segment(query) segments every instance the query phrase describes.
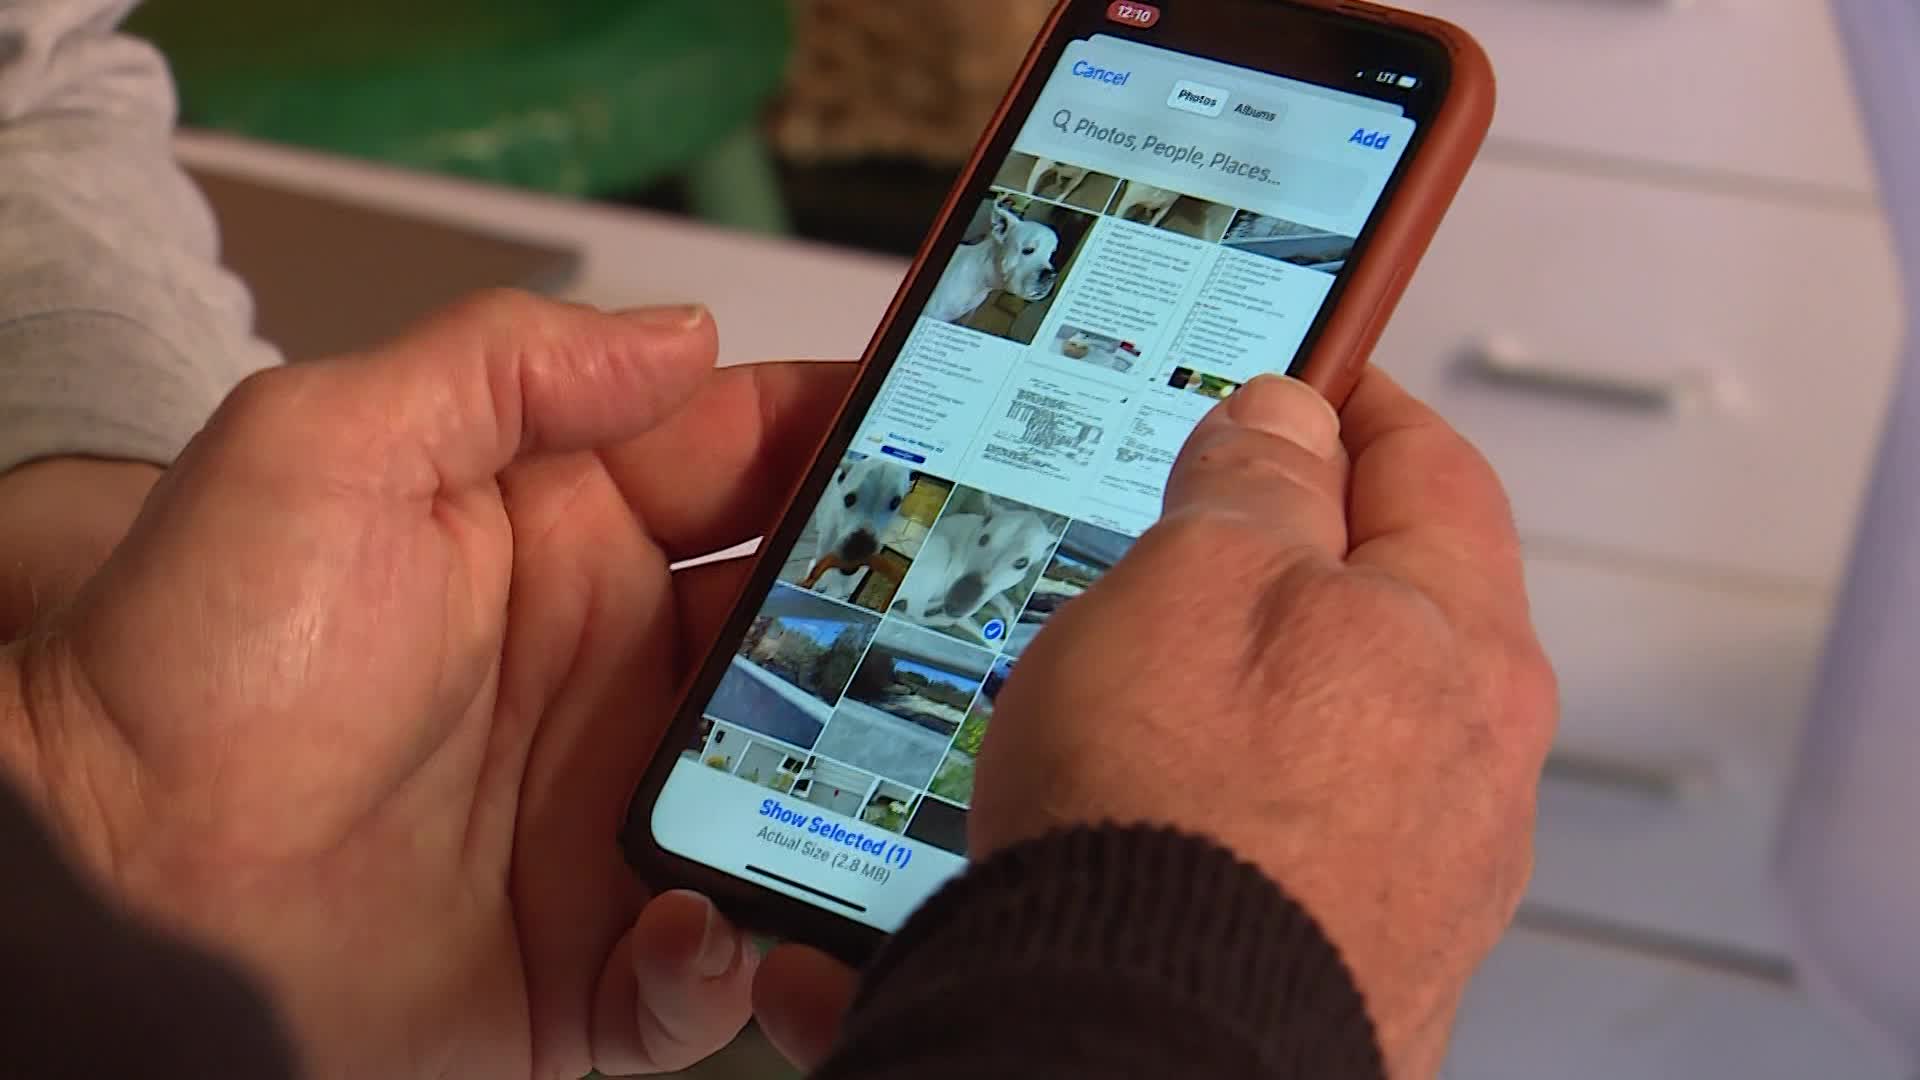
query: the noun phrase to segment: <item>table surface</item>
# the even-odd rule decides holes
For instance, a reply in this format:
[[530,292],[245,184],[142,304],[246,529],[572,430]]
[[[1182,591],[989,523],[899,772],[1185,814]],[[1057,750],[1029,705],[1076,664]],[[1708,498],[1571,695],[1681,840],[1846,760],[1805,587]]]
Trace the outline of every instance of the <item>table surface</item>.
[[667,215],[539,196],[201,133],[183,133],[176,142],[181,157],[193,165],[230,171],[333,197],[344,197],[429,218],[570,246],[585,256],[578,276],[559,294],[568,299],[607,308],[698,300],[710,306],[721,331],[722,364],[784,359],[853,359],[862,353],[905,271],[905,261],[719,230]]
[[[562,296],[602,307],[694,300],[708,304],[719,323],[723,364],[780,359],[846,359],[860,355],[906,269],[901,260],[725,232],[667,216],[525,194],[199,133],[185,133],[177,141],[183,160],[339,198],[573,246],[584,254],[581,272]],[[1871,1036],[1816,1008],[1793,988],[1694,966],[1688,959],[1529,929],[1511,934],[1470,993],[1447,1076],[1467,1080],[1554,1076],[1568,1080],[1682,1075],[1791,1080],[1813,1075],[1860,1080],[1910,1080],[1891,1053]],[[763,1047],[748,1047],[695,1073],[701,1077],[767,1076]]]

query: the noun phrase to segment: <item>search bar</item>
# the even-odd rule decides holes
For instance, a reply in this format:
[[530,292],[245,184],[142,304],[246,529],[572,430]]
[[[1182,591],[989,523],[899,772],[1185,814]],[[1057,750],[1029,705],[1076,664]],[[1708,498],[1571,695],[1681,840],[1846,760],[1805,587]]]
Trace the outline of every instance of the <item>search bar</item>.
[[1216,124],[1194,122],[1169,115],[1157,120],[1104,108],[1095,110],[1058,107],[1050,115],[1044,137],[1060,147],[1059,157],[1108,169],[1124,178],[1182,190],[1182,177],[1195,182],[1189,186],[1240,190],[1240,198],[1221,200],[1243,204],[1254,201],[1279,201],[1333,216],[1346,216],[1369,185],[1369,173],[1360,167],[1335,163],[1259,143],[1249,144],[1232,137],[1233,131]]

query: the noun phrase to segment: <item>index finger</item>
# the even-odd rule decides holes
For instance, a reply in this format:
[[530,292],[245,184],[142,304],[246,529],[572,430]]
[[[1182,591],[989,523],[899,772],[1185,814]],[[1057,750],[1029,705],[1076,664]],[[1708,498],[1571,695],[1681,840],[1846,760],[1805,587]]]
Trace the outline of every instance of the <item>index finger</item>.
[[759,536],[775,524],[790,489],[813,462],[814,454],[845,399],[859,365],[809,361],[744,365],[715,372],[684,407],[635,440],[601,452],[613,478],[656,542],[675,560],[702,556]]
[[1481,612],[1509,625],[1528,625],[1519,540],[1505,490],[1483,455],[1436,413],[1376,368],[1368,367],[1342,411],[1342,432],[1351,460],[1348,514],[1350,564],[1374,566],[1422,590],[1452,614]]

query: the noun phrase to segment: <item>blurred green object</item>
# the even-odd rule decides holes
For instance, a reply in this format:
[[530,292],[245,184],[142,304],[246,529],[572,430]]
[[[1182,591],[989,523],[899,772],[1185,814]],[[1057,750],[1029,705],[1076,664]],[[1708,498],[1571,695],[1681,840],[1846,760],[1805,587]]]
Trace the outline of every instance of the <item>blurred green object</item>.
[[248,0],[148,0],[128,23],[129,30],[154,42],[168,55],[181,91],[185,123],[412,168],[571,196],[618,197],[677,176],[687,184],[690,201],[704,217],[731,225],[780,232],[786,223],[768,152],[756,131],[759,114],[781,86],[793,41],[787,0],[408,0],[333,0],[324,4],[282,4]]

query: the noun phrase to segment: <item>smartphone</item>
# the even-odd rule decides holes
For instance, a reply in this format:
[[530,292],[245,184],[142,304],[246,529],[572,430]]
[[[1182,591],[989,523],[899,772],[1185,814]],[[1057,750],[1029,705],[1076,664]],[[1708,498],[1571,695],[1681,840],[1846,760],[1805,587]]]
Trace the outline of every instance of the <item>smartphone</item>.
[[1345,0],[1066,0],[1053,13],[878,330],[839,418],[760,553],[757,568],[631,802],[622,838],[628,860],[651,880],[700,889],[746,925],[823,947],[856,964],[964,865],[975,760],[1004,680],[1051,615],[1092,584],[1160,514],[1163,484],[1187,435],[1208,409],[1259,372],[1289,372],[1341,402],[1483,140],[1492,112],[1492,70],[1470,36],[1430,18]]

